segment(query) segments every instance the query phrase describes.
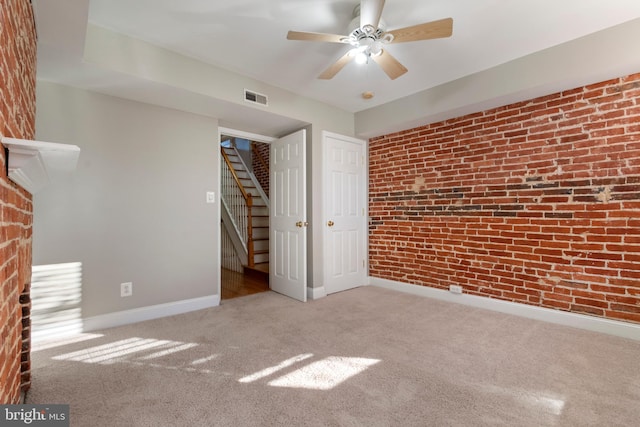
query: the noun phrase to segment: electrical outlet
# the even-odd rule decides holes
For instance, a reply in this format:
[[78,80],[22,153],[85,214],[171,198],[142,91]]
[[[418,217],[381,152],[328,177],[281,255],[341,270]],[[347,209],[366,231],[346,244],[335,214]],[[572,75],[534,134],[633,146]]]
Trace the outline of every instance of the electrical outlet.
[[121,283],[121,297],[127,297],[132,295],[132,286],[133,288],[132,282],[127,282],[125,283]]
[[462,294],[463,290],[461,286],[457,285],[450,285],[449,287],[449,291],[455,294]]

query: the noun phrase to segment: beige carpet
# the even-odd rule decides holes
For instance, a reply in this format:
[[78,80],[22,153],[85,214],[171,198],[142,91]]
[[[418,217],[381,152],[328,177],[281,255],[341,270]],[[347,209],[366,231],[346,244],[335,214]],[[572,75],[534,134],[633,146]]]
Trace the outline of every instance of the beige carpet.
[[640,421],[640,342],[565,327],[366,286],[303,304],[271,292],[225,301],[220,307],[79,336],[84,340],[41,349],[33,353],[33,384],[26,403],[70,403],[72,426],[546,426],[632,426]]

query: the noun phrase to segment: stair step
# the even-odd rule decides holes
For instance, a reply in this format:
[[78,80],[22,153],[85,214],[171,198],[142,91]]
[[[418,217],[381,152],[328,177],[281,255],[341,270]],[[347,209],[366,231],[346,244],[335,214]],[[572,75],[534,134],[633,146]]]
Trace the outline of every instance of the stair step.
[[269,252],[269,240],[267,239],[261,239],[257,240],[254,240],[254,254]]
[[266,227],[254,227],[253,230],[253,237],[254,241],[259,240],[268,240],[269,238],[269,229]]
[[269,227],[269,219],[268,217],[264,217],[258,216],[259,217],[254,217],[253,221],[253,227]]
[[263,253],[259,254],[256,254],[254,257],[254,263],[258,264],[259,263],[268,263],[269,261],[269,254],[267,253]]
[[244,274],[258,279],[263,280],[268,284],[269,278],[269,263],[259,263],[254,265],[254,267],[250,267],[246,266],[244,268]]
[[269,224],[269,211],[268,200],[263,199],[261,192],[254,183],[250,174],[244,164],[242,158],[237,151],[235,147],[223,147],[224,151],[241,184],[247,193],[251,195],[253,203],[251,214],[253,219],[252,229],[252,236],[254,244],[254,262],[257,268],[251,270],[262,269],[264,274],[268,277],[269,248],[269,239],[270,235]]
[[267,208],[265,207],[260,207],[256,208],[255,205],[252,211],[252,215],[255,217],[267,217],[269,216],[269,212]]

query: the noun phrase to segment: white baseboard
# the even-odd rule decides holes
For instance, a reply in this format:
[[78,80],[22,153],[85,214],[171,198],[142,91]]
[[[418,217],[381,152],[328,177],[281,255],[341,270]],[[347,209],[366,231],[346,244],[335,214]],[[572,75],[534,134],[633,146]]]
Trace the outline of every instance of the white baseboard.
[[466,294],[454,294],[448,291],[429,287],[404,283],[380,278],[370,277],[371,285],[411,294],[490,310],[542,321],[608,334],[640,341],[640,325],[624,322],[546,308]]
[[307,299],[310,300],[316,300],[327,296],[326,290],[324,286],[319,286],[321,287],[310,288],[312,287],[307,287]]
[[86,332],[109,328],[133,323],[190,312],[220,305],[220,295],[213,295],[211,296],[203,297],[144,307],[101,315],[85,318],[82,321],[82,331]]

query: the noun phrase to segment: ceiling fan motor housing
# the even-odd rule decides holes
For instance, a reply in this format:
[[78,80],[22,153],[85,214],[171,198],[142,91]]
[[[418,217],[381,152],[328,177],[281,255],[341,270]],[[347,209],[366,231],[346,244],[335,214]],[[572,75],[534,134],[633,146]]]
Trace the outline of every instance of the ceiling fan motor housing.
[[360,4],[355,6],[353,13],[352,19],[347,28],[347,32],[352,39],[358,40],[364,37],[374,37],[376,40],[382,37],[386,30],[386,24],[382,18],[380,20],[377,28],[368,25],[363,28],[360,27]]

